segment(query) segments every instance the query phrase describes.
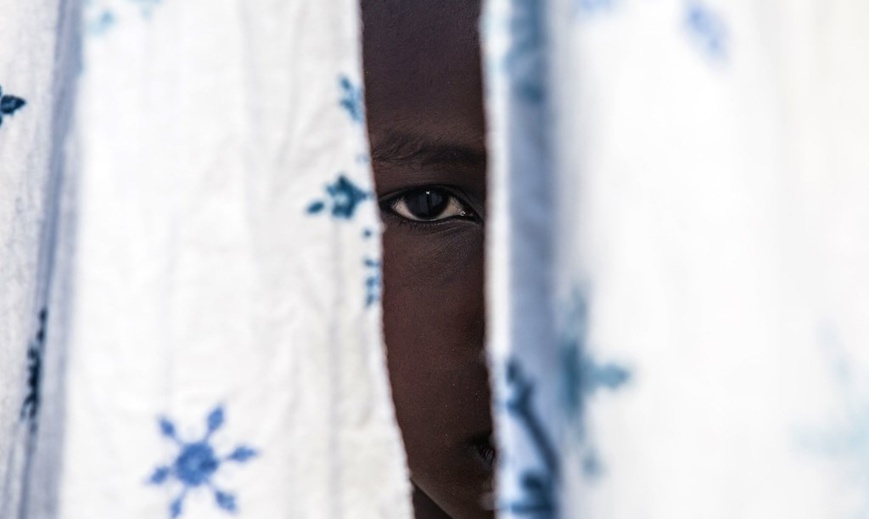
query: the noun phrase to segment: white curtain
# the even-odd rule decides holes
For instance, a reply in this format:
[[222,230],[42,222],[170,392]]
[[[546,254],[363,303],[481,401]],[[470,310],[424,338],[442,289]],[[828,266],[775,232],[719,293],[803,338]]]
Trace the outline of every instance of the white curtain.
[[[2,39],[19,47],[0,47],[0,86],[27,104],[4,116],[1,137],[3,318],[3,422],[4,518],[219,517],[281,518],[409,518],[411,513],[404,456],[390,401],[380,330],[379,223],[369,167],[362,103],[358,5],[356,1],[209,0],[165,1],[95,0],[57,5],[3,0]],[[42,377],[40,405],[20,415],[26,395],[27,343],[37,344]],[[37,267],[40,234],[59,249],[50,268]],[[56,114],[75,108],[71,131],[57,131]],[[54,150],[65,150],[62,177],[53,177],[50,161]],[[34,340],[42,307],[48,315],[44,341]],[[59,207],[58,232],[51,230],[49,206]],[[76,84],[76,94],[62,97],[52,90]],[[74,22],[71,36],[59,29]]]
[[869,370],[869,130],[869,4],[854,0],[489,0],[483,25],[487,49],[494,222],[490,242],[491,355],[495,372],[502,464],[499,476],[502,517],[650,518],[855,518],[868,516]]

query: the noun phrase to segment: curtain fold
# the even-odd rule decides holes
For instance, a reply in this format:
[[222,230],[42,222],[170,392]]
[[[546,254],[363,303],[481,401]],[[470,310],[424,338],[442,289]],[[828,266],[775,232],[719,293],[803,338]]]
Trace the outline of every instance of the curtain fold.
[[0,168],[0,328],[0,482],[0,517],[18,517],[27,515],[25,495],[31,491],[28,476],[33,470],[37,434],[51,434],[47,427],[38,431],[36,418],[45,403],[44,389],[55,381],[45,381],[47,327],[59,317],[48,312],[54,278],[54,257],[58,236],[58,198],[64,173],[65,151],[64,140],[69,131],[79,57],[76,20],[77,4],[70,1],[4,2],[0,3]]

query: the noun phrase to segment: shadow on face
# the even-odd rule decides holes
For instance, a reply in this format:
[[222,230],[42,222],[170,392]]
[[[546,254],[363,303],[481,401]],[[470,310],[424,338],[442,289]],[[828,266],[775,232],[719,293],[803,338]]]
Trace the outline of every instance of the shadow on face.
[[494,517],[485,502],[491,499],[492,464],[490,394],[484,355],[484,240],[486,196],[486,156],[478,25],[480,1],[362,0],[367,117],[376,187],[384,221],[384,322],[389,368],[398,421],[403,434],[415,495],[416,519],[480,519]]

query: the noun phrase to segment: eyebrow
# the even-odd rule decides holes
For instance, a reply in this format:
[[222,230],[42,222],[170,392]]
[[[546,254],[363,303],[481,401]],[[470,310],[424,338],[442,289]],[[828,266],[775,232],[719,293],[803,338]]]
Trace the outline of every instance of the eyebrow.
[[407,164],[420,166],[435,165],[459,167],[475,167],[486,166],[486,154],[484,150],[461,144],[447,142],[418,135],[406,133],[390,132],[381,139],[377,139],[372,146],[372,161],[386,163]]

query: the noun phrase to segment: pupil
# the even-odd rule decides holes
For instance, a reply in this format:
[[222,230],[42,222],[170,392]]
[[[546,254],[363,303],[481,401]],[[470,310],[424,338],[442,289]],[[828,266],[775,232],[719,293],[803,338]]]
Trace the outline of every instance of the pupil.
[[444,212],[448,205],[449,198],[438,191],[425,190],[409,194],[405,199],[405,203],[408,209],[415,217],[425,220],[430,220],[435,218]]

